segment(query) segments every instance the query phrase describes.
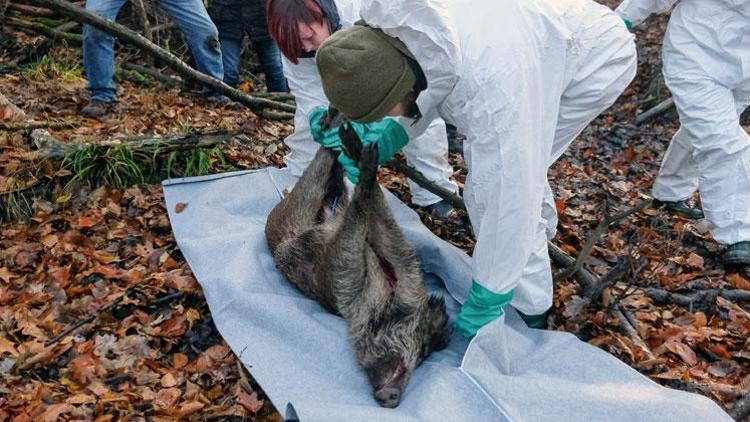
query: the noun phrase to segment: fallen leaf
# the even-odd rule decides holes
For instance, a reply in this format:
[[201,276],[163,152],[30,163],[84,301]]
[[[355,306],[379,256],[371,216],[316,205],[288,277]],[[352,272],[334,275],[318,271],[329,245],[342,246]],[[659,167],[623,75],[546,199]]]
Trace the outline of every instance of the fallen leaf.
[[709,350],[718,356],[724,359],[732,359],[732,355],[727,349],[725,345],[721,344],[710,345]]
[[87,385],[98,378],[96,370],[97,366],[96,360],[89,355],[84,355],[75,358],[68,363],[68,368],[75,379],[83,385]]
[[746,290],[750,290],[750,282],[738,273],[733,273],[728,275],[727,276],[727,280],[731,286],[737,289]]
[[182,353],[175,353],[173,356],[173,367],[177,369],[183,368],[183,367],[187,365],[188,361],[188,356]]
[[690,266],[694,268],[700,269],[704,268],[705,263],[703,258],[701,256],[691,252],[688,257],[686,262]]
[[10,271],[7,267],[1,267],[0,270],[0,279],[2,279],[5,283],[9,283],[11,278],[16,278],[19,276],[14,273]]
[[14,357],[18,357],[19,353],[16,349],[14,343],[13,343],[4,337],[0,335],[0,354],[7,353]]
[[704,312],[696,312],[695,315],[695,320],[692,324],[697,328],[705,327],[707,324],[707,318]]
[[237,403],[241,405],[250,412],[255,413],[262,409],[263,405],[263,400],[258,400],[257,393],[253,391],[250,395],[243,390],[239,388],[235,397]]
[[92,227],[96,225],[96,221],[93,219],[87,216],[81,215],[80,217],[79,215],[78,226],[81,228],[88,228]]
[[166,411],[173,408],[176,404],[179,399],[181,394],[180,389],[176,388],[166,388],[158,390],[156,397],[153,402],[153,406],[155,410],[160,411]]
[[169,319],[159,326],[160,330],[160,335],[163,337],[178,337],[184,334],[187,330],[186,317],[178,314],[173,316]]
[[162,377],[160,382],[163,387],[174,387],[177,385],[177,381],[173,374],[171,373],[167,373]]
[[71,412],[75,408],[70,404],[66,403],[57,404],[49,405],[41,416],[41,420],[47,422],[54,422],[58,420],[62,414]]
[[697,364],[697,357],[694,351],[690,347],[683,343],[673,340],[669,340],[664,343],[665,348],[671,352],[677,355],[686,363],[691,366]]
[[178,417],[183,418],[191,414],[193,414],[201,410],[205,405],[198,401],[194,401],[183,404],[179,407],[178,412]]
[[97,400],[94,396],[87,394],[76,394],[66,399],[67,403],[76,405],[93,403]]
[[175,205],[175,212],[179,214],[180,213],[184,211],[188,204],[187,203],[179,202]]

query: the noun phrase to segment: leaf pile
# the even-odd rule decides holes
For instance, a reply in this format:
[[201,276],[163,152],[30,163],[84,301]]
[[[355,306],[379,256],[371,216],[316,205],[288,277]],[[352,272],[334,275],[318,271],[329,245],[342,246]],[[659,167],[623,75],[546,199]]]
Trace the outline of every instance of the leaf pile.
[[0,420],[12,416],[19,420],[54,420],[59,416],[89,420],[98,415],[128,419],[148,416],[183,417],[269,417],[275,410],[240,369],[239,361],[217,333],[201,291],[174,242],[159,186],[121,190],[104,189],[82,190],[74,200],[65,204],[38,203],[33,220],[4,227],[0,233],[0,334]]
[[[123,190],[79,186],[69,195],[62,190],[29,205],[33,219],[3,226],[0,232],[0,420],[113,419],[237,419],[274,420],[279,417],[261,390],[243,370],[216,330],[202,294],[173,239],[159,186],[144,185]],[[704,394],[731,410],[736,402],[750,393],[750,308],[743,295],[750,292],[750,274],[746,271],[726,271],[719,263],[720,248],[712,239],[706,222],[685,220],[648,207],[609,227],[587,255],[583,267],[598,277],[614,274],[597,297],[587,297],[572,278],[557,281],[550,323],[554,329],[565,330],[609,352],[663,385]],[[678,122],[669,114],[637,128],[627,124],[637,115],[665,98],[660,72],[661,40],[668,17],[661,15],[641,25],[636,32],[640,66],[638,76],[615,105],[593,122],[549,172],[560,220],[554,243],[575,257],[599,222],[646,199],[664,153]],[[280,140],[292,129],[287,125],[265,121],[244,108],[218,107],[172,88],[121,83],[118,103],[108,120],[88,120],[77,115],[86,98],[83,80],[64,77],[38,79],[33,72],[0,74],[4,94],[36,120],[73,121],[73,128],[49,131],[57,138],[70,143],[87,141],[105,145],[121,137],[223,129],[243,133],[247,139],[220,147],[230,166],[240,169],[281,164],[285,148]],[[59,177],[54,168],[30,166],[23,157],[33,149],[27,132],[0,132],[0,191],[25,188],[33,181]],[[450,222],[434,219],[419,207],[414,207],[428,226],[439,236],[471,253],[475,243],[466,214],[458,211]],[[380,170],[380,182],[409,204],[410,197],[405,177],[385,167]],[[455,180],[463,187],[467,169],[460,154],[451,154]],[[76,50],[55,47],[50,54],[58,60],[69,60]]]

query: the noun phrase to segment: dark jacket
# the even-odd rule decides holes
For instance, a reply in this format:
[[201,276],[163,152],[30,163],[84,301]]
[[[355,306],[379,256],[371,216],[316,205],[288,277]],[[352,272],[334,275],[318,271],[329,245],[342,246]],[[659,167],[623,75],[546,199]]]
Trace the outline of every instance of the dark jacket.
[[242,39],[247,33],[253,42],[270,40],[266,21],[265,4],[265,0],[211,0],[207,9],[211,18],[218,30],[221,38]]

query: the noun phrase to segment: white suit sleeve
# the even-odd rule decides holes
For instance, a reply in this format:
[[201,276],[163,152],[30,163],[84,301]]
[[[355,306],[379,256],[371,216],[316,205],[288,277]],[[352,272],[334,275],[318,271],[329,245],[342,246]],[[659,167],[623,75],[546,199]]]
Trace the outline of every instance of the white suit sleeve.
[[661,13],[667,11],[679,0],[625,0],[617,7],[616,11],[621,17],[629,19],[634,26],[639,24],[653,13]]
[[284,73],[292,93],[295,97],[296,107],[294,122],[294,132],[285,139],[285,144],[290,148],[290,152],[285,159],[287,165],[294,175],[300,175],[312,159],[318,148],[318,144],[314,142],[310,132],[309,117],[315,107],[328,105],[314,60],[310,58],[300,59],[297,66],[284,58],[283,63]]

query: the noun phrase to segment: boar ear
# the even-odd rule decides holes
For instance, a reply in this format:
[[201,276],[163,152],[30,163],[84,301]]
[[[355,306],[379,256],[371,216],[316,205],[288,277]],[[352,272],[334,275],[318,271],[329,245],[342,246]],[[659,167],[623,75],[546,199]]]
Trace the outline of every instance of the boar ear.
[[427,320],[429,325],[430,339],[430,350],[440,350],[448,346],[452,332],[452,328],[448,323],[448,316],[446,310],[444,301],[442,297],[430,296],[428,300]]

